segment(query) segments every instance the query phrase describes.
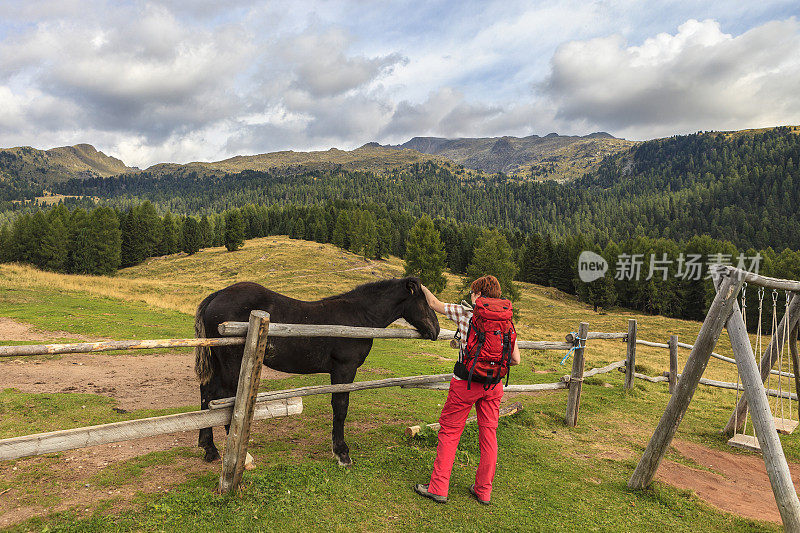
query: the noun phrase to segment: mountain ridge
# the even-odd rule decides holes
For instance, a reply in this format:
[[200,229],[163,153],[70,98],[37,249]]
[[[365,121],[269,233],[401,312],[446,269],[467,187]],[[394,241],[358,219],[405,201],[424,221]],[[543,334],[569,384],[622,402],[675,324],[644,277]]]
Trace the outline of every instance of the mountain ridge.
[[442,156],[466,167],[490,173],[503,173],[523,178],[569,180],[578,177],[596,167],[604,157],[627,149],[639,143],[615,137],[606,132],[597,132],[582,136],[568,136],[551,133],[544,136],[534,135],[523,137],[510,136],[453,138],[433,137],[415,137],[402,144],[384,146],[393,149],[412,149],[428,154]]

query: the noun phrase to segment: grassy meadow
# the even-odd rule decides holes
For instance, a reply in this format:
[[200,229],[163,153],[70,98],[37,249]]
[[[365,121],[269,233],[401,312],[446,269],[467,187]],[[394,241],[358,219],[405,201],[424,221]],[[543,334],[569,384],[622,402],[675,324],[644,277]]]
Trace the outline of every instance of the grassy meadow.
[[[407,425],[435,422],[447,393],[440,391],[384,389],[352,393],[345,433],[355,465],[350,470],[338,467],[330,451],[330,396],[305,397],[303,415],[258,423],[250,449],[260,467],[245,473],[242,492],[224,497],[214,493],[221,465],[201,463],[199,447],[174,447],[109,464],[91,479],[91,485],[136,487],[144,478],[169,470],[168,491],[138,491],[131,499],[110,495],[67,510],[48,512],[10,527],[12,531],[192,530],[197,531],[333,530],[532,531],[612,530],[617,531],[768,531],[780,529],[775,525],[741,519],[711,508],[693,494],[656,481],[650,490],[633,492],[625,486],[669,398],[666,385],[638,381],[631,391],[622,390],[622,373],[614,372],[585,380],[578,428],[564,426],[565,391],[514,395],[526,407],[520,414],[500,419],[500,456],[491,507],[478,506],[467,494],[479,458],[476,426],[467,426],[456,460],[448,505],[438,505],[414,495],[412,484],[426,481],[435,455],[436,437],[431,431],[409,440],[402,432]],[[21,265],[0,265],[0,315],[46,330],[86,336],[118,339],[192,336],[193,309],[205,295],[236,281],[251,280],[298,299],[318,299],[376,279],[403,275],[401,260],[369,261],[331,246],[279,237],[248,240],[242,250],[232,253],[216,247],[189,257],[181,255],[153,259],[111,277],[72,276],[43,272]],[[674,332],[685,342],[693,342],[701,324],[618,310],[600,314],[568,295],[551,288],[522,284],[518,328],[521,339],[559,340],[585,320],[593,331],[626,331],[628,318],[637,318],[640,338],[663,342]],[[196,409],[195,398],[188,398],[185,406],[118,413],[113,400],[94,394],[30,394],[10,389],[0,391],[0,438]],[[446,343],[417,340],[377,340],[356,380],[451,371],[456,354]],[[63,453],[0,464],[0,497],[9,488],[25,491],[25,500],[44,509],[56,507],[64,494],[48,490],[46,479],[57,478],[69,490],[81,490],[64,472]],[[735,454],[720,432],[733,406],[735,392],[699,387],[676,437]],[[571,369],[559,364],[564,352],[525,352],[522,364],[512,370],[511,383],[553,382]],[[625,345],[619,341],[589,341],[586,353],[586,369],[624,359]],[[654,376],[668,369],[668,351],[638,346],[636,370]],[[324,374],[261,382],[263,391],[328,382]],[[712,359],[705,377],[736,381],[734,367]],[[781,436],[789,461],[800,461],[798,436]],[[451,275],[442,300],[459,301],[462,279]],[[667,459],[702,468],[673,450]],[[732,356],[726,334],[715,351]],[[679,351],[679,365],[684,365],[688,350]],[[193,465],[185,472],[169,465]],[[452,329],[452,324],[442,318],[441,327]]]

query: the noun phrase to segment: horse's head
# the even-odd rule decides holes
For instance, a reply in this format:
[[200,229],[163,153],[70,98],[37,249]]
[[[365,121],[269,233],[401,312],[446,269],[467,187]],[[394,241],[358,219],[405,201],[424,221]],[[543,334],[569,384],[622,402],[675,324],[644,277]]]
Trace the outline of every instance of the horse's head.
[[404,319],[417,329],[423,338],[434,340],[438,338],[440,327],[436,314],[432,308],[428,304],[421,287],[421,281],[415,277],[410,277],[400,280],[406,295],[403,301],[401,315]]

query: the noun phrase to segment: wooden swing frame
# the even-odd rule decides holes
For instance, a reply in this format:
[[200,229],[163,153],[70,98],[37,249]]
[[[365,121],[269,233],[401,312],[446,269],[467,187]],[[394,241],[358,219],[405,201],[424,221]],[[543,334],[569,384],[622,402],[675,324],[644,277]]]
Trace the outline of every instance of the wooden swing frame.
[[[739,306],[736,300],[744,282],[767,288],[800,293],[800,282],[770,278],[724,265],[718,265],[712,271],[716,293],[675,390],[628,484],[630,488],[641,489],[650,485],[661,462],[688,407],[723,328],[727,329],[757,437],[782,521],[787,531],[800,532],[800,503],[791,478],[787,462],[776,429],[763,383],[766,378],[764,366],[767,374],[774,363],[773,356],[767,357],[759,370]],[[800,307],[800,298],[792,298],[789,317],[794,322],[799,315],[793,307]],[[784,324],[777,337],[785,337],[780,332],[793,331],[794,323],[788,329]],[[775,338],[768,348],[785,340]]]

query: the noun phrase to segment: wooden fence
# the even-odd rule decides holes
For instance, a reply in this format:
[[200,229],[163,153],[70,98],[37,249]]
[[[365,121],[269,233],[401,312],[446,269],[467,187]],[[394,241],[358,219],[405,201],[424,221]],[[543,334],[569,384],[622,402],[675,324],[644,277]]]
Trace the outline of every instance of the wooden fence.
[[[0,357],[12,357],[51,354],[84,353],[120,350],[207,346],[245,345],[236,396],[212,401],[207,410],[134,420],[17,437],[0,440],[0,460],[8,460],[169,433],[230,424],[219,487],[221,493],[232,491],[241,481],[252,421],[302,413],[302,396],[397,386],[407,388],[447,389],[452,374],[414,376],[332,385],[312,386],[257,394],[257,390],[268,336],[287,337],[327,337],[416,339],[422,336],[415,330],[405,329],[352,327],[332,325],[270,324],[268,314],[262,311],[252,311],[249,322],[227,322],[219,326],[221,338],[134,340],[68,344],[0,346]],[[583,380],[588,377],[624,368],[627,361],[621,360],[601,368],[584,371],[586,340],[615,339],[629,340],[629,333],[588,332],[588,323],[582,322],[576,334],[568,334],[563,342],[518,340],[520,349],[570,351],[572,355],[572,372],[554,383],[512,384],[504,389],[509,392],[523,392],[567,389],[566,425],[573,426],[577,424]],[[439,340],[452,340],[455,332],[441,329]]]
[[[669,389],[672,394],[681,375],[678,371],[678,363],[677,358],[678,348],[692,350],[695,345],[679,342],[677,335],[672,335],[667,343],[651,341],[635,338],[633,344],[628,343],[629,348],[626,359],[618,370],[626,373],[625,388],[633,387],[633,378],[655,383],[662,382],[669,382]],[[650,376],[635,372],[636,345],[665,349],[669,349],[669,369],[658,376]],[[739,383],[728,382],[704,378],[700,378],[699,383],[706,386],[743,391],[743,385]],[[799,394],[781,390],[766,389],[767,395],[775,397],[786,398],[797,401]],[[769,368],[770,374],[791,379],[795,379],[794,373]],[[736,364],[735,359],[714,352],[710,352],[712,357],[727,363]],[[792,335],[790,347],[793,359],[797,359],[797,338]],[[634,335],[636,330],[635,320],[631,319]],[[631,375],[630,384],[626,376]],[[768,351],[765,357],[769,357],[770,344]]]

